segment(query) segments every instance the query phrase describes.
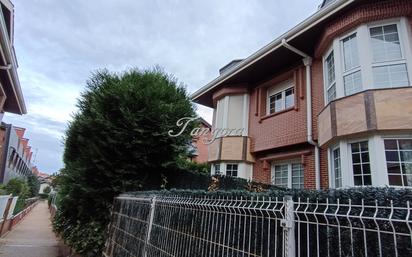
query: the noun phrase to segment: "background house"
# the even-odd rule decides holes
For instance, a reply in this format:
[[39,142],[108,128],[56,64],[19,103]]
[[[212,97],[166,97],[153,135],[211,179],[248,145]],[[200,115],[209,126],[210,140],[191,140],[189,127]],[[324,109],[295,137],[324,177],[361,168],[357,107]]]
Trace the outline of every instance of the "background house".
[[31,169],[32,167],[31,161],[32,155],[31,147],[28,144],[28,139],[24,137],[25,129],[23,128],[13,126],[9,124],[2,123],[0,127],[0,183],[6,184],[10,179],[18,177],[22,178],[26,177],[32,173]]
[[[204,163],[208,162],[208,146],[207,142],[209,141],[211,137],[211,133],[205,134],[202,133],[201,135],[192,137],[192,141],[191,143],[189,153],[190,151],[190,155],[189,157],[191,161],[198,163]],[[199,127],[202,131],[206,129],[210,131],[212,127],[207,121],[202,118],[199,118]]]
[[212,165],[212,171],[292,188],[335,188],[357,186],[393,186],[412,187],[412,30],[412,2],[408,0],[373,1],[369,0],[323,1],[317,12],[244,60],[236,60],[220,70],[220,75],[192,95],[194,101],[214,109],[213,128],[244,128],[244,134],[234,137],[221,137],[209,146],[209,161]]

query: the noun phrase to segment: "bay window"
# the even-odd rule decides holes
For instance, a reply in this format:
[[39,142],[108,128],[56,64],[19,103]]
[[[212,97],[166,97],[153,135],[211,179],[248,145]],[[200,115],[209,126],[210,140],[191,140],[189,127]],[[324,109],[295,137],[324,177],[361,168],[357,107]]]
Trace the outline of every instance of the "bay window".
[[373,135],[367,138],[361,140],[353,141],[342,140],[336,145],[329,149],[329,165],[330,187],[335,188],[358,186],[379,186],[412,187],[412,134],[406,135]]
[[358,28],[341,38],[336,38],[333,43],[330,51],[328,51],[324,58],[325,101],[328,103],[334,99],[355,94],[366,89],[399,87],[410,86],[410,81],[412,70],[412,66],[411,40],[408,34],[408,22],[403,18],[379,23],[361,25]]

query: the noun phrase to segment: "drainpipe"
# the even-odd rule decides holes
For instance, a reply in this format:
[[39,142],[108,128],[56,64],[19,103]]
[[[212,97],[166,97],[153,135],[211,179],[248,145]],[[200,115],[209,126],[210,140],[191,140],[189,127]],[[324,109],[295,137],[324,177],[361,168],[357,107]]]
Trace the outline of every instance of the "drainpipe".
[[311,86],[312,88],[311,81],[311,73],[312,59],[310,56],[296,48],[287,43],[284,38],[282,41],[282,46],[303,57],[303,62],[305,66],[306,70],[306,93],[307,99],[306,103],[307,115],[307,142],[315,147],[315,161],[316,183],[316,189],[320,189],[320,174],[319,151],[319,147],[317,143],[313,141],[312,122],[312,107]]

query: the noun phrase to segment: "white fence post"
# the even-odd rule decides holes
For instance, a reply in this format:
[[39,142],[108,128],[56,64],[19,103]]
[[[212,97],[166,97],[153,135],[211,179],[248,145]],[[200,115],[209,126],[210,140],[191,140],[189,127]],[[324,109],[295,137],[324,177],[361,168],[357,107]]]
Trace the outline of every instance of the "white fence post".
[[281,225],[283,228],[284,232],[283,257],[294,257],[295,255],[295,234],[294,225],[295,227],[294,220],[294,203],[291,196],[285,196],[284,199],[284,205],[285,209],[284,216],[285,214],[284,219],[281,220]]
[[156,197],[155,195],[152,199],[151,204],[149,215],[148,227],[147,232],[144,248],[144,257],[147,257],[147,247],[150,241],[151,232],[152,228],[153,221],[156,202]]

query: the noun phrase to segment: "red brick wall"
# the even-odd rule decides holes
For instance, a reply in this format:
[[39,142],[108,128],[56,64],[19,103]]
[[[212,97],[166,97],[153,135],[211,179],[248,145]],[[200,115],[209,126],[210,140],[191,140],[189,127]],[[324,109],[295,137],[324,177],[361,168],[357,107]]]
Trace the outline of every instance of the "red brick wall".
[[[206,134],[208,135],[202,135],[193,139],[193,144],[197,147],[198,155],[194,158],[193,159],[194,162],[199,163],[206,163],[208,160],[208,147],[209,145],[204,143],[205,141],[209,141],[211,138],[211,133]],[[207,128],[207,127],[202,124],[200,126],[202,129]]]
[[[252,139],[252,152],[256,158],[256,162],[253,167],[254,169],[253,179],[257,181],[269,183],[271,179],[270,169],[264,169],[264,165],[260,158],[266,157],[261,152],[270,153],[279,153],[281,147],[296,145],[306,142],[306,104],[304,80],[299,74],[304,74],[304,67],[303,66],[295,70],[295,81],[297,77],[295,92],[300,95],[295,100],[297,108],[271,117],[262,119],[264,115],[265,109],[262,105],[267,103],[261,97],[257,97],[260,91],[263,96],[266,86],[259,85],[255,88],[251,90],[250,103],[249,126],[249,134]],[[412,2],[409,0],[395,0],[393,1],[383,1],[376,3],[368,3],[342,14],[325,27],[323,34],[315,48],[315,56],[312,66],[312,110],[313,120],[312,127],[314,140],[317,140],[318,129],[317,128],[317,117],[324,107],[324,93],[322,56],[331,43],[334,38],[363,23],[395,17],[407,16],[409,20],[412,28]],[[304,157],[305,171],[305,188],[316,188],[315,160],[314,149],[312,153]],[[327,149],[320,149],[320,168],[321,188],[329,188],[328,169],[328,162]]]
[[343,34],[347,31],[350,30],[363,23],[386,19],[394,17],[399,17],[404,16],[411,17],[412,13],[412,4],[410,0],[395,0],[391,1],[384,1],[368,3],[349,11],[346,13],[339,16],[327,26],[325,28],[323,35],[320,40],[315,53],[315,56],[321,56],[335,37]]
[[[250,101],[249,124],[249,136],[253,138],[251,147],[253,152],[257,152],[289,145],[302,143],[306,142],[306,99],[304,96],[304,87],[305,81],[301,79],[304,67],[301,67],[296,70],[298,76],[295,75],[295,108],[275,115],[268,118],[264,117],[266,113],[266,89],[277,84],[275,82],[267,84],[266,87],[259,87],[251,90]],[[261,93],[261,96],[258,100],[258,89]],[[284,77],[284,74],[280,74],[278,77]],[[286,76],[287,80],[291,76]],[[260,104],[255,104],[257,100]],[[276,81],[276,77],[272,80]]]

